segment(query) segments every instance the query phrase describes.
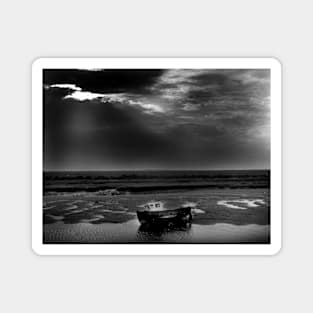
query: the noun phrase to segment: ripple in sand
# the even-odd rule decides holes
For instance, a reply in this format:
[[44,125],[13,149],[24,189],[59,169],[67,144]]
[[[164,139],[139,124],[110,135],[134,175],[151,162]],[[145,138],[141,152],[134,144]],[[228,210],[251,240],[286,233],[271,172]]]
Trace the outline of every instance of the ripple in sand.
[[50,214],[46,214],[46,216],[51,218],[55,220],[56,221],[63,220],[64,218],[64,216],[57,216]]
[[54,208],[57,206],[52,206],[46,207],[44,204],[43,210],[49,210]]
[[78,206],[76,205],[72,205],[63,209],[66,210],[74,210],[78,209]]
[[88,223],[100,220],[101,219],[105,217],[102,215],[96,215],[91,218],[89,219],[83,219],[79,222],[84,223]]
[[81,209],[79,210],[73,210],[69,213],[66,214],[69,215],[79,213],[86,211],[86,209]]
[[99,205],[95,205],[90,207],[90,209],[94,209],[103,207],[105,205],[103,204]]
[[130,213],[125,210],[113,210],[107,209],[103,209],[98,211],[104,212],[116,214],[121,213],[128,214]]
[[[227,207],[233,209],[245,210],[252,207],[257,207],[263,204],[263,205],[265,204],[264,200],[260,199],[249,200],[247,199],[243,199],[241,200],[221,200],[217,202],[218,205],[222,205]],[[248,205],[246,206],[248,207],[243,207],[233,204],[234,203],[240,203]]]

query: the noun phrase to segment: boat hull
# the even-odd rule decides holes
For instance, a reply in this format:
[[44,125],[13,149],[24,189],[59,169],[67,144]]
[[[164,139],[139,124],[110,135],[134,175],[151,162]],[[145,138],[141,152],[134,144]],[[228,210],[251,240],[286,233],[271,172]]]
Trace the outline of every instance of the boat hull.
[[137,211],[137,215],[139,222],[143,225],[147,226],[172,225],[181,225],[191,223],[192,219],[191,208],[189,207],[185,207],[183,208],[175,209],[171,210],[155,211]]

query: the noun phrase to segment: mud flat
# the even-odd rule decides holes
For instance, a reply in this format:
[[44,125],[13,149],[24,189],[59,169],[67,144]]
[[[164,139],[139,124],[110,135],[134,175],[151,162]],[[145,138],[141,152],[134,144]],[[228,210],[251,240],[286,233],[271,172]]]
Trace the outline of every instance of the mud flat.
[[[270,243],[270,203],[269,190],[260,188],[251,189],[195,189],[182,191],[178,190],[165,193],[160,192],[139,194],[101,195],[90,192],[75,194],[68,193],[44,196],[43,219],[43,243]],[[137,205],[153,199],[164,201],[169,208],[177,207],[188,201],[198,205],[193,210],[193,222],[190,228],[169,230],[165,229],[154,231],[143,230],[138,223],[136,215]]]

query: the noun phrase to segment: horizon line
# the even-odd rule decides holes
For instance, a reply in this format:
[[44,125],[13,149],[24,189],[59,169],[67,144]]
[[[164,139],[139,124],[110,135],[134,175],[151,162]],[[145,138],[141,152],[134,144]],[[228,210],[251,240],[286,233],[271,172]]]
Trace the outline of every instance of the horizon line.
[[91,169],[93,170],[85,169],[43,169],[43,172],[110,172],[127,171],[131,172],[132,171],[257,171],[272,170],[269,168],[258,168],[242,169],[244,168],[238,169],[227,169],[223,168],[225,169],[109,169]]

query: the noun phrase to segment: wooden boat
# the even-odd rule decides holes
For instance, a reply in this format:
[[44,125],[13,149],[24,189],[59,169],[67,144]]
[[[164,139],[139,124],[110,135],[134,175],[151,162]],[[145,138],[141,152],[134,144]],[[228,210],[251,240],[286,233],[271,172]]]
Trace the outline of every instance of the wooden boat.
[[186,206],[173,209],[168,209],[164,208],[163,202],[159,201],[152,201],[140,206],[142,209],[137,211],[137,215],[139,222],[143,225],[159,226],[166,225],[181,225],[191,223],[192,220],[191,207]]

